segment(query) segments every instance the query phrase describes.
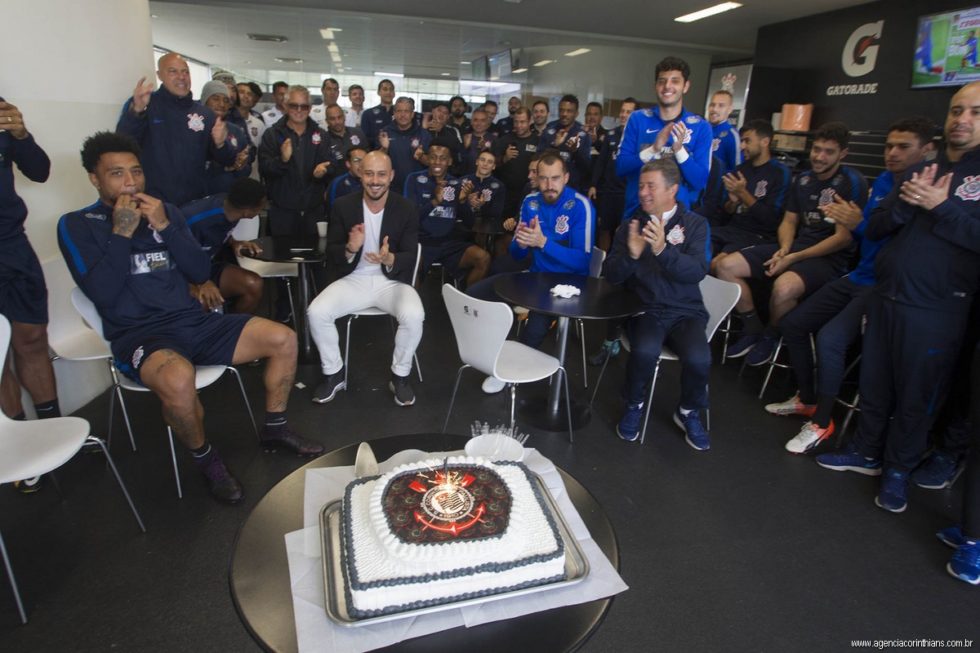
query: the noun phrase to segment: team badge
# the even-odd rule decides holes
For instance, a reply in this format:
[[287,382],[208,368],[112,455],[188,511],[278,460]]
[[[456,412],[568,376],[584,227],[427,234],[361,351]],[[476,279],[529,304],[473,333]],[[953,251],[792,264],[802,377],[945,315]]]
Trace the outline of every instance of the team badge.
[[497,182],[491,182],[490,187],[490,188],[495,189],[499,188],[500,186],[501,185]]
[[686,117],[685,122],[692,125],[697,123],[700,122],[700,118],[697,116],[693,115]]
[[454,201],[456,197],[456,189],[452,186],[447,186],[443,188],[442,195],[442,201],[449,202]]
[[808,184],[810,181],[810,176],[807,174],[803,174],[798,178],[798,182],[800,186],[804,186]]
[[767,185],[767,180],[760,180],[757,184],[754,192],[754,196],[758,198],[762,198],[766,195]]
[[565,215],[562,215],[557,218],[554,230],[556,234],[563,235],[569,232],[569,228],[569,217]]
[[191,114],[188,114],[188,128],[193,131],[198,132],[204,131],[205,123],[205,119],[202,115],[195,113]]
[[106,220],[106,216],[102,214],[92,213],[86,213],[84,217],[91,219],[96,219],[104,221]]
[[489,140],[484,140],[482,146],[483,150],[489,150],[491,147],[491,141]]
[[963,182],[955,191],[955,195],[961,199],[967,201],[977,201],[980,197],[980,175],[965,176]]
[[144,355],[144,350],[143,346],[139,346],[133,353],[132,358],[132,366],[137,369]]
[[414,150],[420,146],[420,140],[417,138],[413,138],[411,141],[411,146]]
[[569,200],[564,203],[563,207],[563,210],[570,210],[574,207],[575,203],[575,201],[573,200]]
[[833,188],[824,188],[821,192],[818,201],[818,206],[822,206],[827,205],[833,203],[833,199],[835,195],[835,192]]
[[322,138],[319,131],[314,131],[311,137],[311,141],[313,145],[318,145],[322,142]]
[[428,182],[428,177],[425,175],[419,175],[417,178],[417,182],[423,184]]
[[531,200],[533,201],[528,202],[528,208],[533,211],[537,211],[539,207],[539,203],[535,200]]
[[536,145],[532,144],[529,144],[525,145],[525,152],[532,152],[536,153],[537,149]]
[[250,132],[253,137],[257,137],[258,135],[258,131],[257,127],[252,127],[250,128]]
[[716,152],[720,145],[720,139],[717,138],[712,140],[711,149],[712,152]]
[[719,138],[725,138],[728,134],[730,132],[726,131],[724,131],[719,134]]
[[666,237],[667,242],[673,245],[680,245],[685,241],[684,228],[680,225],[675,225],[668,233]]
[[356,135],[351,135],[350,138],[350,142],[352,146],[356,146],[360,144],[360,138]]
[[238,143],[237,138],[233,135],[229,137],[230,142],[233,148],[237,148],[238,147]]
[[483,189],[481,196],[481,201],[486,202],[490,202],[492,199],[492,191],[489,189]]

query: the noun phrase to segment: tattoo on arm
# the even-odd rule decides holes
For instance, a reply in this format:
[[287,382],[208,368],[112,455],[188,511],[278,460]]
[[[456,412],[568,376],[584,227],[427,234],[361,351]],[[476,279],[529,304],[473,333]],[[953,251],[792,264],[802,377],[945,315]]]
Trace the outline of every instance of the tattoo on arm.
[[140,218],[139,212],[130,208],[118,208],[113,213],[113,233],[127,237],[132,236],[138,226]]

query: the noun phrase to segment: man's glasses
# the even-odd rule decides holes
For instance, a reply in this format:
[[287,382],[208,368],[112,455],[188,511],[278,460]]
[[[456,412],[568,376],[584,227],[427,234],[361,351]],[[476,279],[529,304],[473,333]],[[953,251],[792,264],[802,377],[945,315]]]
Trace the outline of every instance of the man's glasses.
[[288,109],[296,111],[309,111],[311,108],[311,104],[307,104],[287,103],[286,105]]

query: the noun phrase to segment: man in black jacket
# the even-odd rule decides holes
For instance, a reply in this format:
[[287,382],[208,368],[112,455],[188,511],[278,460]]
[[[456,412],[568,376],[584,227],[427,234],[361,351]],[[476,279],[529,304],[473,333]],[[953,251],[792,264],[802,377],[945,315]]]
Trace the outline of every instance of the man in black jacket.
[[391,367],[392,377],[389,385],[398,406],[409,406],[415,403],[415,395],[409,381],[414,354],[422,335],[424,309],[412,279],[418,248],[418,211],[411,202],[388,190],[394,177],[390,158],[382,152],[375,151],[366,155],[362,163],[361,177],[363,191],[349,194],[336,201],[333,206],[328,235],[328,255],[340,277],[317,296],[308,309],[310,330],[320,354],[324,378],[314,391],[313,402],[329,403],[346,385],[335,320],[356,311],[374,307],[394,316],[398,321]]

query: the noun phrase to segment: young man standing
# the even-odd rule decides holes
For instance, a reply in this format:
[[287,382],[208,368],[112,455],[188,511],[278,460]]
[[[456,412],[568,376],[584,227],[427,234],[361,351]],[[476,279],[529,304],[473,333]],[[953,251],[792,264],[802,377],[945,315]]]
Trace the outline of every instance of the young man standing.
[[707,117],[712,129],[713,138],[712,143],[712,155],[723,161],[725,173],[733,171],[739,163],[739,136],[738,131],[728,120],[733,108],[733,96],[731,92],[726,90],[719,90],[713,94],[709,103]]

